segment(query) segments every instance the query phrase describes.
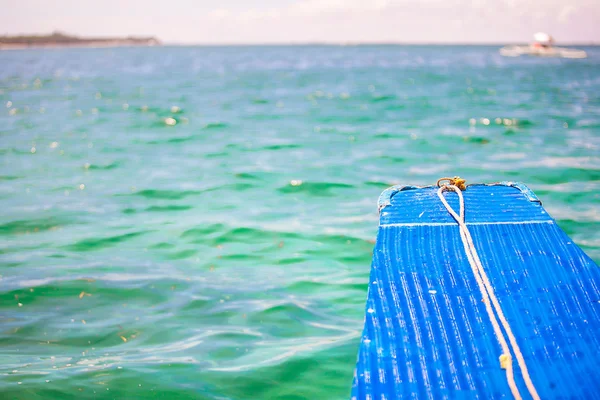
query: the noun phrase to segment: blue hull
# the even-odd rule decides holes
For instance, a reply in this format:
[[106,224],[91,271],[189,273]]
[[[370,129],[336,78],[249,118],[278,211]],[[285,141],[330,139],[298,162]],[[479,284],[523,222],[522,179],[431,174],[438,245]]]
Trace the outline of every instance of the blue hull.
[[[436,195],[437,187],[395,187],[385,191],[380,198],[380,224],[372,262],[364,325],[351,395],[353,399],[491,399],[512,398],[505,370],[500,367],[499,358],[502,351],[460,237],[459,227]],[[464,192],[467,225],[482,263],[525,361],[533,383],[541,399],[600,399],[600,269],[555,223],[532,192],[523,185],[503,183],[494,185],[470,185]],[[513,359],[515,381],[522,398],[531,398],[517,362]],[[447,192],[443,194],[455,211],[459,209],[457,193]]]

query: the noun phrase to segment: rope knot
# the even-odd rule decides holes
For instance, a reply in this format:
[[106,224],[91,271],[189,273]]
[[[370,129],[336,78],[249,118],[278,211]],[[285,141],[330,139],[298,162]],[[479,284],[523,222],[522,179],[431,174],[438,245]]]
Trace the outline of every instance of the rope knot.
[[455,176],[454,178],[446,177],[438,179],[437,184],[438,187],[447,186],[447,185],[451,186],[455,186],[462,191],[466,190],[466,180],[459,177],[460,176]]

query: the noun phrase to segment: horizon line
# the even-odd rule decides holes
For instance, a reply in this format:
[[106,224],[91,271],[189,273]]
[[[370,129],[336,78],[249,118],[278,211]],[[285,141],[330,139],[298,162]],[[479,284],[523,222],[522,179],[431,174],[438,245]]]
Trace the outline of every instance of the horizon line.
[[[178,46],[182,47],[189,46],[223,47],[230,46],[319,46],[382,46],[388,45],[391,46],[496,46],[519,45],[526,45],[530,42],[502,42],[498,41],[490,42],[430,42],[408,41],[406,42],[396,41],[373,41],[357,42],[313,41],[268,42],[230,42],[226,43],[206,42],[189,42],[161,41],[161,46]],[[595,47],[600,46],[600,41],[575,41],[573,42],[561,42],[554,44],[558,47],[563,46],[580,46]]]
[[[109,40],[138,39],[155,39],[163,46],[205,46],[209,47],[224,46],[328,46],[357,46],[396,45],[417,46],[421,45],[428,46],[496,46],[519,45],[526,45],[531,43],[531,41],[514,41],[510,40],[506,41],[495,40],[491,41],[450,41],[444,42],[413,40],[406,41],[396,40],[339,41],[317,40],[302,40],[281,42],[275,41],[253,42],[231,42],[191,41],[163,40],[158,36],[151,34],[139,35],[141,34],[130,34],[123,36],[116,36],[111,35],[107,36],[87,36],[56,29],[49,33],[36,32],[22,33],[11,33],[3,32],[0,36],[6,38],[13,38],[21,36],[31,36],[48,37],[57,34],[73,37],[82,40],[91,40],[104,39]],[[556,46],[600,46],[600,40],[585,40],[567,41],[555,43]]]

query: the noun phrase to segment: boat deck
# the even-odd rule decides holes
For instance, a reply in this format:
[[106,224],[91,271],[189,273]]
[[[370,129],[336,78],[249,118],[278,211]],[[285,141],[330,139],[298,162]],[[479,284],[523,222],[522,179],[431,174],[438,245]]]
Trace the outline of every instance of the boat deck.
[[[506,374],[499,361],[502,351],[460,235],[459,227],[437,196],[437,187],[398,187],[385,190],[380,199],[380,224],[372,262],[364,324],[352,390],[352,399],[430,398],[435,399],[464,398],[498,399],[512,397]],[[532,192],[523,185],[504,183],[493,185],[471,185],[463,192],[466,212],[465,221],[497,299],[515,337],[535,389],[541,398],[600,399],[600,371],[597,359],[600,348],[600,269],[557,225]],[[531,398],[512,347],[511,349],[515,383],[521,396]],[[443,194],[455,211],[459,209],[457,193],[447,192]]]

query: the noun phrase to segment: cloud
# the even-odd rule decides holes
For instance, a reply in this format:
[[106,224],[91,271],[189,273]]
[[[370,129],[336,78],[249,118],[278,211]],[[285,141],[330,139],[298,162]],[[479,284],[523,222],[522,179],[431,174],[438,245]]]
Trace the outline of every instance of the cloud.
[[421,21],[421,29],[435,30],[439,25],[426,25],[436,22],[448,21],[448,25],[452,26],[454,21],[460,20],[472,24],[479,24],[484,19],[491,29],[496,29],[495,22],[512,20],[513,24],[528,25],[534,22],[537,27],[529,26],[532,30],[540,29],[537,25],[551,27],[556,24],[563,24],[569,21],[574,14],[580,11],[579,6],[585,5],[590,0],[573,0],[574,4],[564,5],[564,0],[530,0],[526,2],[514,0],[337,0],[298,0],[288,5],[270,9],[251,8],[243,10],[230,10],[219,8],[209,14],[211,18],[236,22],[286,21],[292,24],[301,21],[308,25],[320,20],[327,20],[333,25],[358,18],[359,24],[367,20],[378,20],[389,23],[395,18],[398,24],[414,23],[414,17]]
[[392,0],[373,0],[369,1],[355,0],[299,0],[285,7],[266,9],[249,8],[251,9],[233,11],[228,9],[221,8],[215,9],[208,14],[212,19],[231,19],[237,21],[256,21],[277,18],[301,18],[322,16],[324,14],[352,14],[368,12],[378,12],[389,9],[402,3],[404,1]]
[[289,6],[288,11],[291,13],[297,13],[307,15],[337,12],[348,13],[364,12],[377,11],[381,11],[392,7],[397,4],[401,3],[400,1],[384,0],[373,0],[369,1],[357,0],[301,0]]
[[85,36],[155,35],[167,43],[208,43],[212,44],[320,42],[339,43],[373,42],[452,43],[485,43],[528,42],[535,31],[545,31],[553,35],[559,42],[600,41],[600,3],[596,0],[441,0],[252,0],[220,2],[185,0],[131,0],[123,3],[118,0],[105,0],[101,3],[79,2],[75,0],[60,0],[50,3],[39,0],[19,0],[5,14],[0,13],[0,26],[7,33],[49,32],[56,29]]
[[567,5],[562,8],[562,9],[558,15],[558,18],[557,18],[560,23],[566,23],[571,15],[572,14],[578,9],[572,5]]
[[223,19],[227,18],[231,16],[231,12],[229,10],[221,8],[220,8],[212,10],[208,14],[209,18],[214,19]]

